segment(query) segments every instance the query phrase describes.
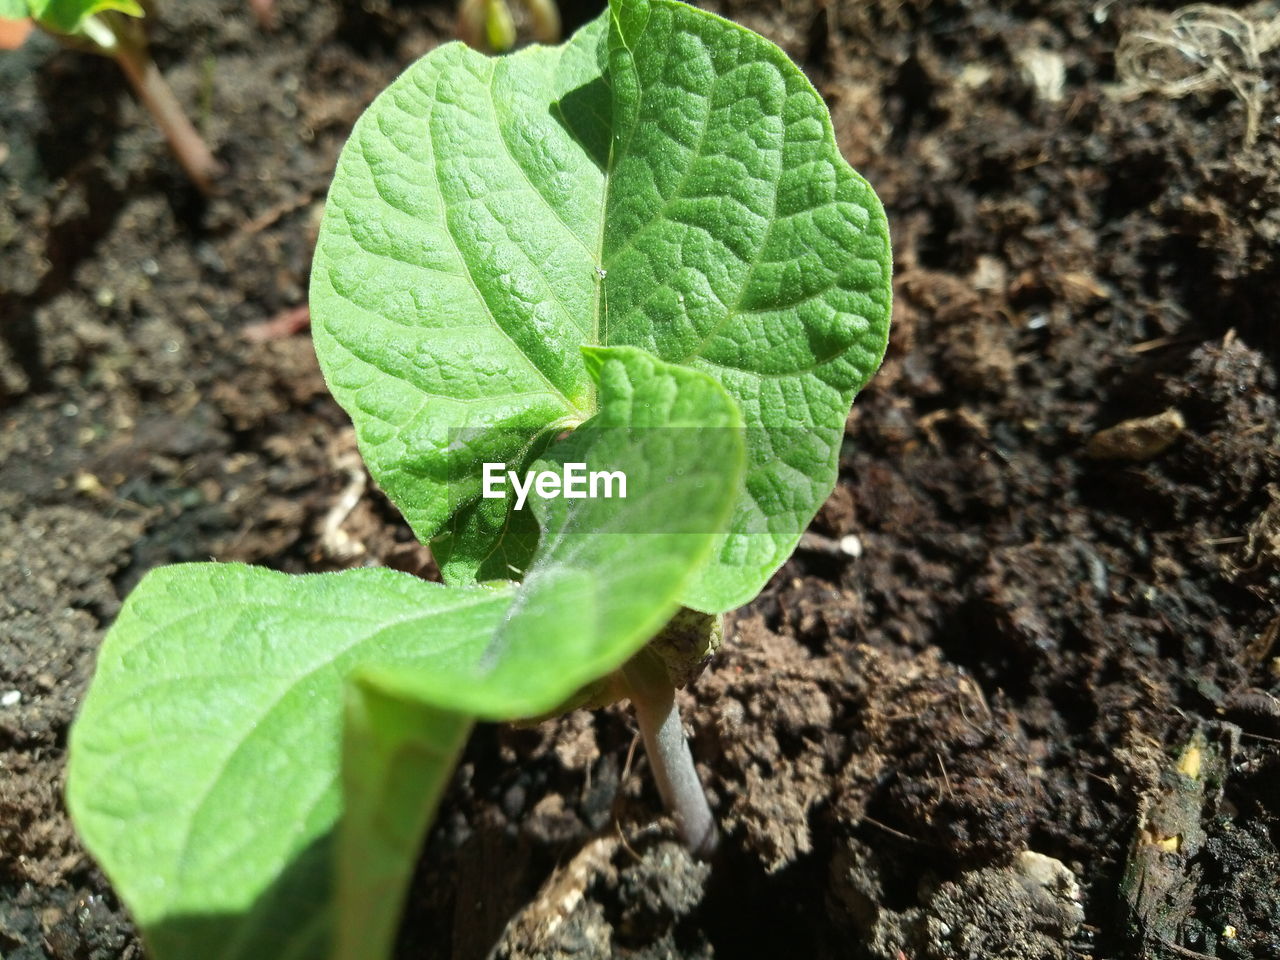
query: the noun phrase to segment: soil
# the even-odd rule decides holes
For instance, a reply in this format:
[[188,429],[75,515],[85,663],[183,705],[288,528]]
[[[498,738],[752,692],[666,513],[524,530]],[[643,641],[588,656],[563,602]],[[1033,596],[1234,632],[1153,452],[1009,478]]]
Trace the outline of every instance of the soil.
[[[1143,15],[1130,4],[972,0],[726,0],[709,5],[780,42],[830,102],[841,147],[884,198],[894,230],[898,288],[889,358],[850,416],[839,487],[797,552],[756,602],[735,614],[720,658],[682,697],[693,747],[726,835],[715,861],[699,864],[672,841],[625,708],[574,714],[532,729],[478,728],[426,845],[403,925],[399,955],[522,958],[1243,958],[1280,957],[1280,323],[1280,86],[1260,84],[1259,138],[1247,144],[1245,102],[1228,88],[1185,98],[1121,95],[1114,51]],[[345,418],[325,392],[306,335],[259,325],[302,304],[322,196],[344,136],[364,105],[409,61],[452,35],[451,6],[407,0],[278,0],[279,31],[264,34],[240,0],[168,3],[153,28],[154,56],[228,168],[224,194],[206,203],[188,185],[113,65],[36,38],[0,59],[0,632],[0,953],[8,960],[140,958],[131,922],[72,832],[60,801],[66,732],[120,598],[155,564],[214,557],[303,572],[372,561],[422,573],[431,561],[372,487],[344,517],[333,508],[365,485]],[[563,4],[571,26],[592,14],[592,4]]]

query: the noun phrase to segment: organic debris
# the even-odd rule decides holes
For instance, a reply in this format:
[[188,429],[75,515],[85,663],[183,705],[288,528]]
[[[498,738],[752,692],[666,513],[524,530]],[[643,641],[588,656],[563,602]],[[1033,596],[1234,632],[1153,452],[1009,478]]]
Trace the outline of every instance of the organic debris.
[[1253,16],[1209,4],[1192,4],[1170,13],[1152,10],[1135,11],[1131,28],[1122,36],[1116,51],[1116,70],[1121,82],[1118,93],[1124,100],[1154,92],[1175,100],[1197,93],[1230,90],[1243,102],[1246,112],[1245,147],[1251,146],[1257,140],[1264,84],[1260,58],[1280,42],[1280,14],[1270,13]]
[[1097,433],[1090,439],[1085,452],[1092,459],[1142,461],[1152,459],[1167,450],[1177,439],[1185,429],[1185,420],[1177,409],[1169,409],[1159,414],[1148,417],[1129,419]]

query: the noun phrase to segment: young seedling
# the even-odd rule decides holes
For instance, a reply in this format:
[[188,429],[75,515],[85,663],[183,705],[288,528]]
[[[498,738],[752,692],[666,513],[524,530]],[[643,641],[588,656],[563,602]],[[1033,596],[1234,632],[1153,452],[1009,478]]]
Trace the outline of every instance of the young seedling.
[[29,18],[67,46],[109,57],[117,62],[138,97],[153,117],[190,180],[203,193],[210,194],[221,168],[207,145],[191,123],[150,56],[142,20],[145,4],[134,0],[0,0],[0,21],[19,22]]
[[[512,49],[517,41],[517,24],[507,0],[460,0],[458,6],[457,37],[475,49],[483,52],[504,53]],[[561,36],[561,23],[556,0],[520,0],[520,6],[527,20],[530,31],[537,42],[547,44],[558,42]]]
[[[444,585],[377,568],[298,577],[232,564],[190,564],[153,570],[131,594],[102,646],[95,677],[69,741],[68,804],[84,842],[106,870],[159,960],[278,957],[377,960],[388,955],[422,838],[473,722],[532,719],[626,697],[633,702],[659,789],[691,848],[711,850],[716,829],[675,710],[675,688],[693,678],[720,641],[723,613],[751,600],[788,556],[833,486],[849,406],[884,354],[890,306],[890,250],[884,213],[872,190],[840,157],[822,99],[778,48],[737,25],[671,0],[619,0],[564,44],[491,59],[457,43],[442,46],[409,68],[360,118],[338,163],[314,260],[310,301],[314,341],[330,390],[351,415],[368,470],[439,559]],[[581,477],[625,476],[625,496],[602,494]]]

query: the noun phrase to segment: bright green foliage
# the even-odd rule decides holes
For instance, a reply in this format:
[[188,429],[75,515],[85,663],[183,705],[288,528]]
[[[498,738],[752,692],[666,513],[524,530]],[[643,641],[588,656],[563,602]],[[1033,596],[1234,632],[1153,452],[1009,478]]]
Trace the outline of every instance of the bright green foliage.
[[603,243],[605,322],[601,341],[642,346],[664,359],[715,374],[739,403],[748,426],[749,463],[732,528],[686,604],[712,613],[750,601],[787,556],[834,486],[839,449],[852,398],[880,365],[889,324],[891,257],[885,216],[873,191],[839,156],[824,103],[794,64],[777,47],[751,32],[677,2],[617,4],[608,43],[615,137]]
[[[506,523],[506,503],[479,500],[481,462],[500,461],[525,467],[550,437],[589,418],[596,408],[593,390],[578,347],[595,342],[597,287],[593,252],[599,245],[603,174],[566,127],[565,112],[550,110],[548,104],[572,96],[568,117],[609,110],[606,90],[574,93],[600,75],[595,60],[605,23],[598,21],[561,48],[532,48],[502,59],[489,59],[457,43],[440,48],[416,64],[382,94],[358,123],[339,161],[313,265],[311,299],[315,343],[331,389],[356,420],[362,454],[375,477],[421,537],[436,535],[455,513],[456,536],[436,549],[439,557],[460,572],[456,579],[507,577],[527,564],[532,537],[518,550],[493,548]],[[455,438],[479,429],[483,434],[462,447]]]
[[345,148],[330,195],[313,270],[311,305],[317,349],[332,391],[352,415],[369,468],[421,537],[431,538],[451,583],[521,576],[537,532],[500,501],[479,501],[480,463],[531,460],[561,431],[593,416],[597,402],[577,345],[630,344],[717,378],[740,405],[747,429],[748,465],[730,522],[684,603],[708,611],[727,610],[752,598],[789,553],[834,484],[838,451],[851,399],[880,362],[887,339],[891,255],[884,215],[870,187],[839,157],[824,104],[796,67],[776,47],[750,31],[672,0],[624,0],[560,48],[532,48],[496,61],[456,44],[442,47],[410,68],[366,111]]
[[[333,394],[351,412],[369,469],[440,559],[450,587],[373,569],[299,577],[235,565],[193,564],[151,572],[133,592],[103,644],[95,677],[69,741],[68,806],[83,838],[140,924],[155,960],[381,960],[388,954],[419,845],[473,721],[533,718],[579,702],[660,632],[681,605],[716,613],[749,600],[785,558],[834,483],[837,454],[851,399],[879,363],[888,330],[890,253],[884,215],[870,187],[839,158],[823,102],[779,49],[738,26],[671,0],[613,0],[609,11],[560,48],[536,47],[496,60],[450,43],[413,65],[362,117],[340,159],[312,271],[311,307],[317,350]],[[626,475],[626,498],[531,499],[525,509],[481,496],[484,462],[552,472],[573,463]],[[41,11],[66,20],[71,5],[47,0]],[[80,6],[133,12],[132,0]]]
[[[714,529],[728,517],[744,459],[738,410],[722,388],[707,375],[661,363],[638,349],[591,350],[586,367],[598,384],[600,414],[555,448],[555,462],[584,460],[617,465],[635,488],[627,499],[538,500],[544,537],[523,584],[448,588],[384,569],[296,577],[239,565],[195,564],[155,570],[132,593],[101,649],[97,675],[72,734],[68,803],[86,844],[103,865],[160,959],[323,957],[334,925],[328,868],[333,832],[345,802],[338,782],[341,757],[348,815],[338,832],[337,888],[343,960],[381,957],[394,932],[398,904],[416,857],[419,840],[474,717],[497,720],[534,716],[553,709],[586,683],[616,668],[657,632],[677,608],[677,597],[710,553]],[[680,515],[679,523],[658,534],[627,533],[648,508]],[[343,752],[343,696],[349,720]]]
[[100,651],[97,674],[71,736],[67,804],[89,849],[103,865],[157,958],[321,957],[330,932],[331,914],[297,905],[329,900],[328,836],[342,806],[337,786],[344,680],[358,665],[382,658],[390,666],[429,662],[439,648],[492,635],[511,601],[512,588],[452,590],[388,570],[373,569],[300,577],[237,565],[197,564],[162,568],[149,574],[130,596]]
[[85,18],[103,12],[117,12],[136,17],[144,17],[144,11],[136,0],[0,0],[0,18],[14,19],[31,16],[45,29],[62,34],[75,34],[80,32]]
[[399,910],[388,908],[401,903],[416,861],[422,836],[447,782],[446,771],[451,769],[471,727],[465,716],[384,690],[374,680],[359,677],[350,686],[346,707],[342,781],[345,808],[337,835],[337,895],[335,940],[331,954],[334,960],[363,960],[388,955],[399,918]]

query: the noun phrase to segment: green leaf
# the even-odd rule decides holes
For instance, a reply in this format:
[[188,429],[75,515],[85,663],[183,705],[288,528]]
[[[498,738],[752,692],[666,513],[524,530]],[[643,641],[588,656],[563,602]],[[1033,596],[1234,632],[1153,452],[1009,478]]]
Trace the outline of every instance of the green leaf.
[[80,32],[85,18],[103,12],[116,12],[139,18],[144,17],[144,10],[136,0],[28,0],[32,16],[45,28],[56,33],[75,34]]
[[[587,367],[600,386],[601,412],[538,466],[547,469],[582,461],[624,471],[629,485],[627,499],[534,500],[544,532],[538,553],[503,620],[461,675],[434,663],[429,670],[369,668],[360,676],[366,692],[393,720],[352,743],[350,762],[362,765],[394,751],[399,762],[377,777],[348,777],[349,807],[366,815],[344,819],[338,960],[369,960],[391,945],[396,919],[380,901],[401,894],[411,875],[418,845],[404,837],[405,824],[420,822],[424,798],[435,796],[423,776],[436,742],[415,732],[447,721],[433,709],[442,705],[490,719],[540,716],[562,704],[583,686],[617,668],[651,638],[676,611],[680,593],[707,558],[717,530],[729,516],[744,462],[740,417],[730,397],[708,376],[662,363],[636,349],[590,350]],[[690,466],[673,476],[660,465],[675,455]],[[648,518],[654,510],[674,518],[655,532]]]
[[605,315],[603,342],[640,345],[668,361],[691,365],[715,375],[742,407],[748,430],[748,469],[730,533],[685,603],[712,613],[748,602],[788,556],[835,483],[839,450],[852,398],[879,366],[886,345],[890,303],[891,253],[884,211],[870,186],[842,161],[824,103],[799,70],[776,46],[745,29],[677,2],[613,2],[608,67],[613,88],[614,144],[603,244]]
[[[492,461],[525,467],[552,436],[589,418],[595,411],[594,392],[578,346],[596,342],[592,329],[597,279],[590,265],[598,248],[603,174],[548,106],[599,76],[594,62],[605,23],[599,20],[561,48],[534,48],[493,60],[456,43],[440,47],[406,71],[359,121],[339,161],[313,265],[311,299],[316,347],[331,390],[355,420],[362,453],[374,476],[422,538],[434,536],[459,509],[479,501],[481,462]],[[487,542],[464,544],[474,566],[494,548]]]
[[[601,413],[556,449],[572,461],[548,458],[546,468],[583,460],[628,473],[628,498],[540,501],[543,540],[522,584],[448,588],[393,571],[368,569],[298,577],[239,565],[193,564],[154,570],[130,596],[103,644],[94,680],[71,735],[67,803],[81,835],[134,915],[156,960],[327,957],[337,929],[339,960],[374,960],[389,951],[400,903],[425,829],[473,718],[496,720],[542,715],[627,659],[669,618],[731,510],[745,455],[738,409],[721,387],[705,374],[661,363],[635,348],[593,349],[584,368],[599,386]],[[674,476],[659,467],[669,456],[700,453],[705,460]],[[660,532],[636,534],[653,510],[679,518]]]
[[450,589],[389,570],[368,569],[298,577],[238,565],[196,564],[162,568],[149,574],[130,595],[100,651],[96,675],[71,735],[67,803],[82,837],[133,914],[155,958],[323,958],[330,933],[330,833],[341,807],[338,785],[344,679],[359,666],[376,661],[392,668],[432,665],[455,646],[493,634],[511,602],[513,589]]
[[420,60],[378,98],[358,123],[343,153],[326,208],[312,275],[311,302],[316,348],[331,389],[352,416],[369,469],[423,539],[431,538],[450,582],[520,575],[532,555],[530,531],[503,503],[480,500],[480,464],[490,461],[526,464],[598,407],[578,345],[631,345],[715,377],[741,405],[747,431],[748,465],[732,516],[705,571],[683,598],[688,605],[714,612],[747,602],[782,563],[834,485],[838,452],[851,399],[879,364],[887,338],[891,261],[886,220],[873,191],[839,156],[825,105],[800,72],[773,44],[727,21],[669,0],[616,0],[608,12],[559,48],[533,48],[496,60],[450,44]]
[[9,20],[21,20],[30,17],[31,15],[27,0],[0,0],[0,19]]
[[403,900],[422,840],[472,725],[467,716],[383,690],[368,678],[358,677],[350,686],[346,708],[342,773],[344,808],[336,846],[338,921],[332,956],[340,960],[365,960],[386,955],[396,933],[400,911],[396,908]]

